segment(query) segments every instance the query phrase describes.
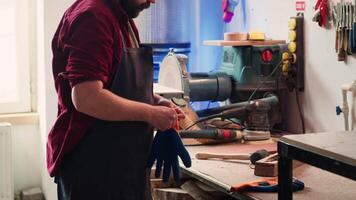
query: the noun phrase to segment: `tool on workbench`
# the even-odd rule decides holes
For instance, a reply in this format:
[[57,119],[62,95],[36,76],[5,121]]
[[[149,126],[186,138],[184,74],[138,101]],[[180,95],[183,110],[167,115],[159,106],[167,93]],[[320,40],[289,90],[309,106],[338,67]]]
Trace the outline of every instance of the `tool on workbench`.
[[[278,153],[275,153],[268,156],[257,161],[256,162],[254,168],[254,173],[256,176],[269,177],[274,177],[278,176]],[[293,169],[303,165],[303,163],[296,160],[293,160],[293,165],[292,163]]]
[[[264,178],[249,182],[245,183],[236,184],[236,185],[230,188],[231,192],[251,191],[258,192],[277,192],[278,190],[278,177],[273,177],[275,178]],[[292,188],[293,192],[300,191],[298,190],[303,190],[305,186],[303,182],[299,180],[294,178],[292,184]]]
[[275,153],[268,156],[257,161],[256,161],[254,169],[254,173],[256,176],[271,177],[276,177],[278,174],[278,153]]
[[257,150],[257,151],[251,154],[246,153],[234,154],[219,154],[200,152],[196,153],[195,157],[198,159],[202,160],[211,159],[217,159],[215,158],[226,160],[248,160],[252,163],[250,164],[255,164],[256,162],[257,161],[268,156],[271,153],[264,149],[260,149],[262,150]]
[[236,139],[240,139],[242,138],[242,134],[241,131],[237,130],[219,129],[206,129],[204,130],[183,130],[179,131],[181,138],[202,138],[209,139],[220,140],[231,141]]

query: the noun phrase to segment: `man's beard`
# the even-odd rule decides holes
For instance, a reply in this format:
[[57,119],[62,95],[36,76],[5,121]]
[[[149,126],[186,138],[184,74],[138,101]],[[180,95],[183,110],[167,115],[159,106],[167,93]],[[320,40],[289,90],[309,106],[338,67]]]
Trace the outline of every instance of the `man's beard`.
[[130,6],[127,0],[121,0],[121,3],[124,9],[127,13],[127,15],[131,18],[136,18],[139,14],[139,13],[145,9],[146,9],[150,7],[150,3],[145,3],[138,6],[132,7],[134,6]]

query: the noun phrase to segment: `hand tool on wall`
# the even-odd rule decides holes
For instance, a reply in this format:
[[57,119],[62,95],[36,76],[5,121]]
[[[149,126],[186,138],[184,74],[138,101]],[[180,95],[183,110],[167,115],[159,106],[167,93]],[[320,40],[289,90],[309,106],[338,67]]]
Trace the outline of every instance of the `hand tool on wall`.
[[266,157],[270,155],[270,153],[276,153],[274,152],[268,152],[267,150],[263,149],[259,150],[257,150],[257,151],[251,154],[246,153],[234,154],[217,154],[200,152],[196,153],[196,155],[195,157],[200,160],[213,159],[233,160],[250,160],[251,163],[254,164],[259,160]]
[[347,30],[346,28],[347,39],[346,44],[347,42],[347,54],[350,55],[352,54],[351,47],[350,43],[352,30],[353,20],[353,6],[350,2],[348,3],[347,4]]
[[337,40],[337,45],[338,61],[345,61],[346,59],[346,54],[344,46],[345,34],[345,25],[346,27],[345,19],[346,15],[345,2],[346,1],[342,0],[341,1],[339,8],[339,26],[337,30],[338,33],[336,34],[338,35]]
[[328,22],[328,4],[327,0],[318,0],[315,6],[314,7],[315,11],[313,17],[313,21],[317,22],[319,26],[324,27],[326,27]]
[[356,0],[355,1],[353,6],[351,6],[352,11],[351,18],[352,19],[351,22],[351,30],[349,36],[349,45],[351,53],[356,53]]
[[345,23],[346,23],[344,35],[344,45],[343,43],[344,51],[348,54],[346,55],[350,55],[352,54],[350,49],[349,46],[349,35],[351,28],[351,18],[350,20],[351,14],[351,5],[348,1],[345,5],[346,14],[345,15]]
[[222,1],[223,21],[226,23],[230,23],[234,15],[236,7],[240,4],[239,8],[240,8],[239,12],[241,12],[241,17],[239,20],[242,24],[243,29],[246,29],[248,24],[248,20],[247,17],[248,13],[247,4],[247,0],[222,0]]
[[224,22],[228,23],[231,22],[232,18],[234,15],[234,11],[236,6],[239,4],[240,0],[222,0],[222,9],[224,13],[223,14],[223,18]]
[[340,34],[341,23],[340,25],[341,20],[340,15],[341,17],[341,6],[340,2],[338,2],[335,7],[336,12],[335,13],[336,17],[335,22],[336,20],[336,30],[335,47],[335,52],[338,53],[339,49],[339,38],[341,37]]

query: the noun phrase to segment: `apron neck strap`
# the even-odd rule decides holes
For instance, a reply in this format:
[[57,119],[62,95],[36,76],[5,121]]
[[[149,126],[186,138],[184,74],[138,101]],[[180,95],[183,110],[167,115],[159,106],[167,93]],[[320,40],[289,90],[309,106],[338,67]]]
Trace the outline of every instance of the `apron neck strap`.
[[130,35],[131,41],[133,41],[133,42],[135,48],[139,48],[139,43],[134,32],[130,22],[128,22],[128,27]]
[[122,32],[122,30],[118,31],[120,32],[121,39],[123,47],[123,48],[127,48],[128,47],[126,42],[124,38],[124,36]]
[[[128,25],[129,35],[134,47],[137,48],[139,48],[139,46],[140,48],[139,43],[134,32],[130,23],[128,21]],[[124,38],[124,36],[121,30],[120,29],[120,34],[122,43],[125,48],[128,48],[129,47],[126,42]]]

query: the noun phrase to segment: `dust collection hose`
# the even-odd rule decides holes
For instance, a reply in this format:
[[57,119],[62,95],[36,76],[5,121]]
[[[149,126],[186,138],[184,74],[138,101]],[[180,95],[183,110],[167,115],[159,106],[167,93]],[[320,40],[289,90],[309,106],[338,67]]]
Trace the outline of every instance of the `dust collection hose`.
[[189,93],[190,101],[224,101],[231,97],[232,87],[232,77],[226,74],[212,73],[191,73],[191,78],[189,81],[189,88],[190,92]]
[[[236,103],[220,107],[202,110],[200,110],[196,112],[199,117],[202,117],[214,115],[228,110],[241,108],[245,108],[248,106],[250,106],[254,104],[250,102],[261,102],[269,104],[272,107],[278,104],[279,103],[279,99],[278,98],[275,94],[271,93],[267,93],[264,98],[259,99],[248,102],[248,101]],[[229,117],[224,117],[227,118]]]

